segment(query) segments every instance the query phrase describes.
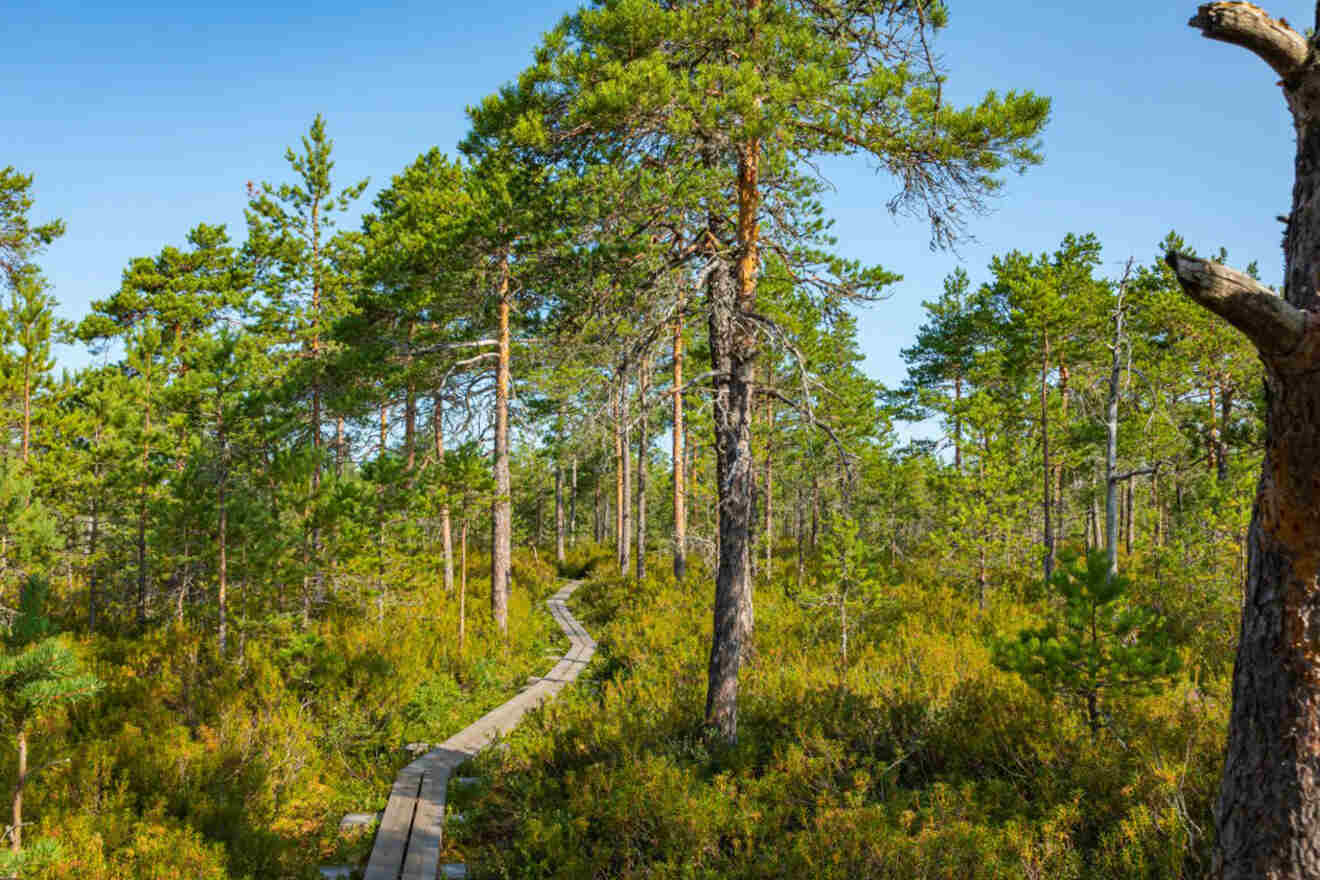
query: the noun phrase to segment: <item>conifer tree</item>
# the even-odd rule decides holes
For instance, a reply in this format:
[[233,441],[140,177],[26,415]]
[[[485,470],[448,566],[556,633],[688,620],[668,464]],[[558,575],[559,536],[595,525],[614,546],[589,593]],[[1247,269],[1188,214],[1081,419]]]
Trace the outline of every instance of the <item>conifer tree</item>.
[[28,746],[32,725],[55,710],[91,696],[102,686],[99,680],[83,672],[69,647],[56,637],[45,609],[50,586],[42,576],[33,573],[28,579],[22,592],[19,612],[0,659],[0,715],[14,736],[18,755],[18,775],[12,798],[12,823],[9,830],[12,851],[16,853],[22,849],[23,797],[30,778],[28,763]]
[[[736,739],[738,669],[753,628],[749,560],[754,483],[750,449],[751,375],[761,342],[757,290],[765,241],[810,261],[793,242],[775,241],[778,224],[764,224],[767,216],[798,216],[780,197],[803,189],[788,182],[798,161],[824,155],[868,154],[899,183],[890,209],[920,214],[931,222],[933,242],[948,244],[963,230],[962,215],[1000,187],[998,172],[1009,166],[1023,169],[1040,160],[1034,142],[1048,114],[1048,102],[1030,94],[988,95],[980,104],[959,111],[942,101],[942,75],[928,50],[928,38],[947,23],[945,7],[935,2],[826,6],[782,0],[664,4],[647,0],[607,0],[569,16],[547,37],[534,66],[518,82],[525,112],[511,113],[489,102],[477,115],[516,119],[516,134],[527,146],[572,153],[575,164],[595,152],[675,173],[679,169],[706,169],[721,189],[702,193],[690,210],[705,218],[702,229],[689,229],[692,252],[705,255],[704,294],[712,361],[720,524],[719,558],[706,719],[717,740]],[[893,278],[826,260],[845,290],[864,293]],[[518,103],[506,93],[502,106]]]
[[1157,692],[1181,667],[1181,660],[1155,612],[1127,601],[1131,580],[1110,572],[1106,554],[1096,549],[1083,559],[1067,554],[1048,585],[1063,604],[1056,618],[1043,627],[1022,629],[1015,639],[996,644],[994,662],[1001,668],[1018,673],[1046,697],[1061,695],[1083,707],[1093,739],[1105,725],[1106,712],[1102,701],[1117,693],[1140,694]]
[[[286,149],[285,158],[294,174],[293,183],[249,185],[247,257],[255,271],[257,286],[264,299],[259,305],[259,324],[272,345],[280,347],[287,357],[282,372],[297,401],[307,401],[306,425],[313,457],[309,501],[316,498],[321,484],[325,441],[323,428],[332,327],[349,309],[356,236],[345,230],[335,235],[336,214],[342,214],[363,193],[369,181],[363,179],[336,192],[332,179],[332,140],[327,136],[324,118],[318,113],[301,142],[301,151]],[[303,617],[310,617],[313,585],[320,585],[320,531],[312,524],[313,514],[310,505],[302,511],[307,524]],[[341,468],[346,458],[343,416],[338,415],[334,446],[336,469]]]

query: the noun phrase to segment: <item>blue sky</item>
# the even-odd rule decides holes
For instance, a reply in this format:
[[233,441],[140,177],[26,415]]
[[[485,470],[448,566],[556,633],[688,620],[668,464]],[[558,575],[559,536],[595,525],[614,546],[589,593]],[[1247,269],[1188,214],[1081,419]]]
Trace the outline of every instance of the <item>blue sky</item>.
[[[63,217],[69,232],[41,260],[65,316],[72,318],[115,289],[126,262],[177,242],[198,222],[224,223],[241,238],[245,182],[288,178],[283,155],[320,111],[335,142],[337,180],[372,179],[363,204],[411,160],[433,145],[450,152],[466,130],[464,109],[518,74],[543,32],[574,4],[549,0],[512,4],[384,2],[369,9],[333,3],[124,4],[95,7],[56,0],[39,4],[10,0],[0,41],[0,163],[35,175],[36,218]],[[1266,283],[1281,282],[1280,224],[1273,218],[1289,210],[1294,134],[1272,71],[1244,50],[1206,40],[1186,24],[1196,2],[1155,3],[1130,0],[1045,7],[1020,0],[975,3],[951,0],[951,23],[936,45],[951,75],[947,95],[960,104],[978,99],[987,90],[1030,89],[1054,99],[1053,117],[1044,137],[1045,164],[1011,180],[991,215],[973,220],[976,241],[954,254],[929,252],[927,228],[885,212],[894,184],[857,161],[826,166],[836,191],[828,198],[842,252],[905,275],[886,300],[863,311],[860,326],[869,371],[891,385],[904,375],[899,353],[922,321],[921,300],[938,295],[944,277],[961,263],[978,283],[991,256],[1008,250],[1051,251],[1067,232],[1095,232],[1105,246],[1106,269],[1115,274],[1128,255],[1149,263],[1164,232],[1174,228],[1203,253],[1224,245],[1236,264],[1258,259]],[[1300,28],[1310,23],[1308,4],[1291,0],[1266,7]],[[63,363],[82,364],[87,356],[65,350]]]

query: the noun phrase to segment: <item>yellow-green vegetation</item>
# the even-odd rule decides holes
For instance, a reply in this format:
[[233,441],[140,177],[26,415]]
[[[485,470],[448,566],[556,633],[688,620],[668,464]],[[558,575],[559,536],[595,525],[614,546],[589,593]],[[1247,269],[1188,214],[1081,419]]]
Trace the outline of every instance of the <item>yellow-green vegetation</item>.
[[[30,837],[52,839],[61,856],[34,877],[88,880],[223,880],[313,877],[319,864],[356,864],[368,854],[371,833],[342,838],[337,827],[343,813],[383,809],[396,772],[412,758],[403,747],[412,741],[440,742],[513,694],[529,675],[542,673],[564,640],[540,604],[553,589],[553,568],[518,554],[507,647],[492,627],[482,558],[473,557],[468,585],[467,651],[457,649],[457,598],[432,583],[395,591],[380,622],[360,595],[337,595],[305,630],[294,613],[236,626],[236,651],[221,661],[209,633],[177,627],[156,629],[141,637],[82,636],[77,646],[86,667],[107,684],[97,701],[67,711],[34,741],[34,766],[55,760],[29,794]],[[13,753],[6,750],[0,775],[13,779]]]
[[597,658],[579,683],[512,733],[508,753],[486,753],[476,761],[489,784],[455,797],[468,819],[450,838],[447,859],[468,861],[482,877],[649,878],[1156,878],[1199,876],[1208,867],[1210,811],[1220,768],[1227,703],[1224,670],[1209,680],[1178,679],[1163,695],[1113,695],[1112,722],[1092,743],[1084,709],[1045,697],[992,663],[993,641],[1056,612],[1048,600],[997,600],[979,615],[974,600],[934,581],[927,561],[906,566],[879,613],[859,618],[843,683],[837,674],[837,622],[802,608],[787,564],[757,591],[755,647],[744,672],[739,742],[732,749],[709,750],[701,727],[710,632],[709,573],[697,572],[683,586],[660,574],[641,583],[599,574],[574,596],[575,613],[601,643]]

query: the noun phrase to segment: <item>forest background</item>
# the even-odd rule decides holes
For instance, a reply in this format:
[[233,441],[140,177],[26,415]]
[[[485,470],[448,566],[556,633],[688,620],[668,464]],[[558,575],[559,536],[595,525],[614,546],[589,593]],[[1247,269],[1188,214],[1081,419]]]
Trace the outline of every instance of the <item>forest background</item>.
[[[483,768],[494,781],[469,807],[476,822],[447,845],[493,874],[767,876],[789,865],[805,875],[1201,876],[1207,869],[1252,483],[1261,451],[1260,367],[1247,344],[1187,302],[1161,258],[1169,248],[1234,258],[1256,275],[1278,275],[1276,223],[1260,192],[1287,193],[1287,119],[1256,94],[1270,88],[1185,32],[1183,12],[1165,22],[1117,6],[1110,25],[1019,16],[898,21],[893,44],[949,76],[886,84],[918,96],[899,112],[945,137],[933,160],[889,162],[902,144],[872,139],[883,173],[826,154],[818,179],[766,147],[762,203],[747,155],[716,139],[689,149],[690,120],[644,138],[647,102],[578,96],[564,43],[550,39],[515,87],[484,99],[426,85],[473,81],[502,51],[445,74],[430,73],[434,44],[405,48],[351,16],[328,14],[262,78],[189,65],[205,45],[248,57],[289,26],[271,6],[163,23],[147,9],[112,21],[23,19],[39,38],[5,60],[23,73],[5,160],[4,443],[0,575],[10,626],[3,676],[15,784],[10,863],[33,876],[307,876],[324,860],[360,859],[368,840],[339,838],[336,816],[380,801],[408,740],[438,737],[504,699],[555,645],[551,625],[535,609],[557,575],[592,574],[583,602],[605,656],[584,687]],[[1188,128],[1241,111],[1241,152],[1227,139],[1193,157]],[[721,331],[728,296],[760,265],[759,311]],[[69,128],[70,95],[102,107],[78,117],[106,148],[94,169]],[[621,52],[616,21],[587,19],[575,36]],[[762,263],[747,258],[745,208],[766,211]],[[472,110],[446,133],[417,91]],[[36,50],[67,59],[70,38],[95,49],[35,76]],[[171,120],[164,155],[140,148],[151,118]],[[859,146],[816,129],[798,156]],[[320,75],[328,45],[376,46]],[[389,33],[456,32],[453,15],[428,26],[415,17]],[[1163,55],[1103,39],[1108,31],[1151,36]],[[301,132],[287,123],[319,100],[331,105]],[[553,10],[509,59],[512,80]],[[764,105],[729,86],[734,117]],[[586,814],[568,812],[575,785],[593,791]],[[1078,31],[1099,44],[1089,66]],[[143,42],[169,49],[144,63]]]

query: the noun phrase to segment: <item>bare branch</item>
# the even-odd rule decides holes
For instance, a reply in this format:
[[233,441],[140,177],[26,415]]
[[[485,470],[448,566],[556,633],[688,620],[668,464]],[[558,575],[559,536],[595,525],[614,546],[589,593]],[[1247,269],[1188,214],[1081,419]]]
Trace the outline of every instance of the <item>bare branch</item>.
[[1308,51],[1306,40],[1283,21],[1274,19],[1263,10],[1249,2],[1216,2],[1200,5],[1196,15],[1189,20],[1189,26],[1198,28],[1206,38],[1228,43],[1248,49],[1270,65],[1282,79],[1288,80],[1301,71],[1307,57]]
[[1198,304],[1221,317],[1246,335],[1262,354],[1285,355],[1295,350],[1303,340],[1307,324],[1306,313],[1296,308],[1267,288],[1245,274],[1213,262],[1187,256],[1170,251],[1164,260],[1173,270],[1187,296]]
[[1154,474],[1158,472],[1159,467],[1158,463],[1154,465],[1132,470],[1121,474],[1115,474],[1109,478],[1109,481],[1116,484],[1137,476]]

